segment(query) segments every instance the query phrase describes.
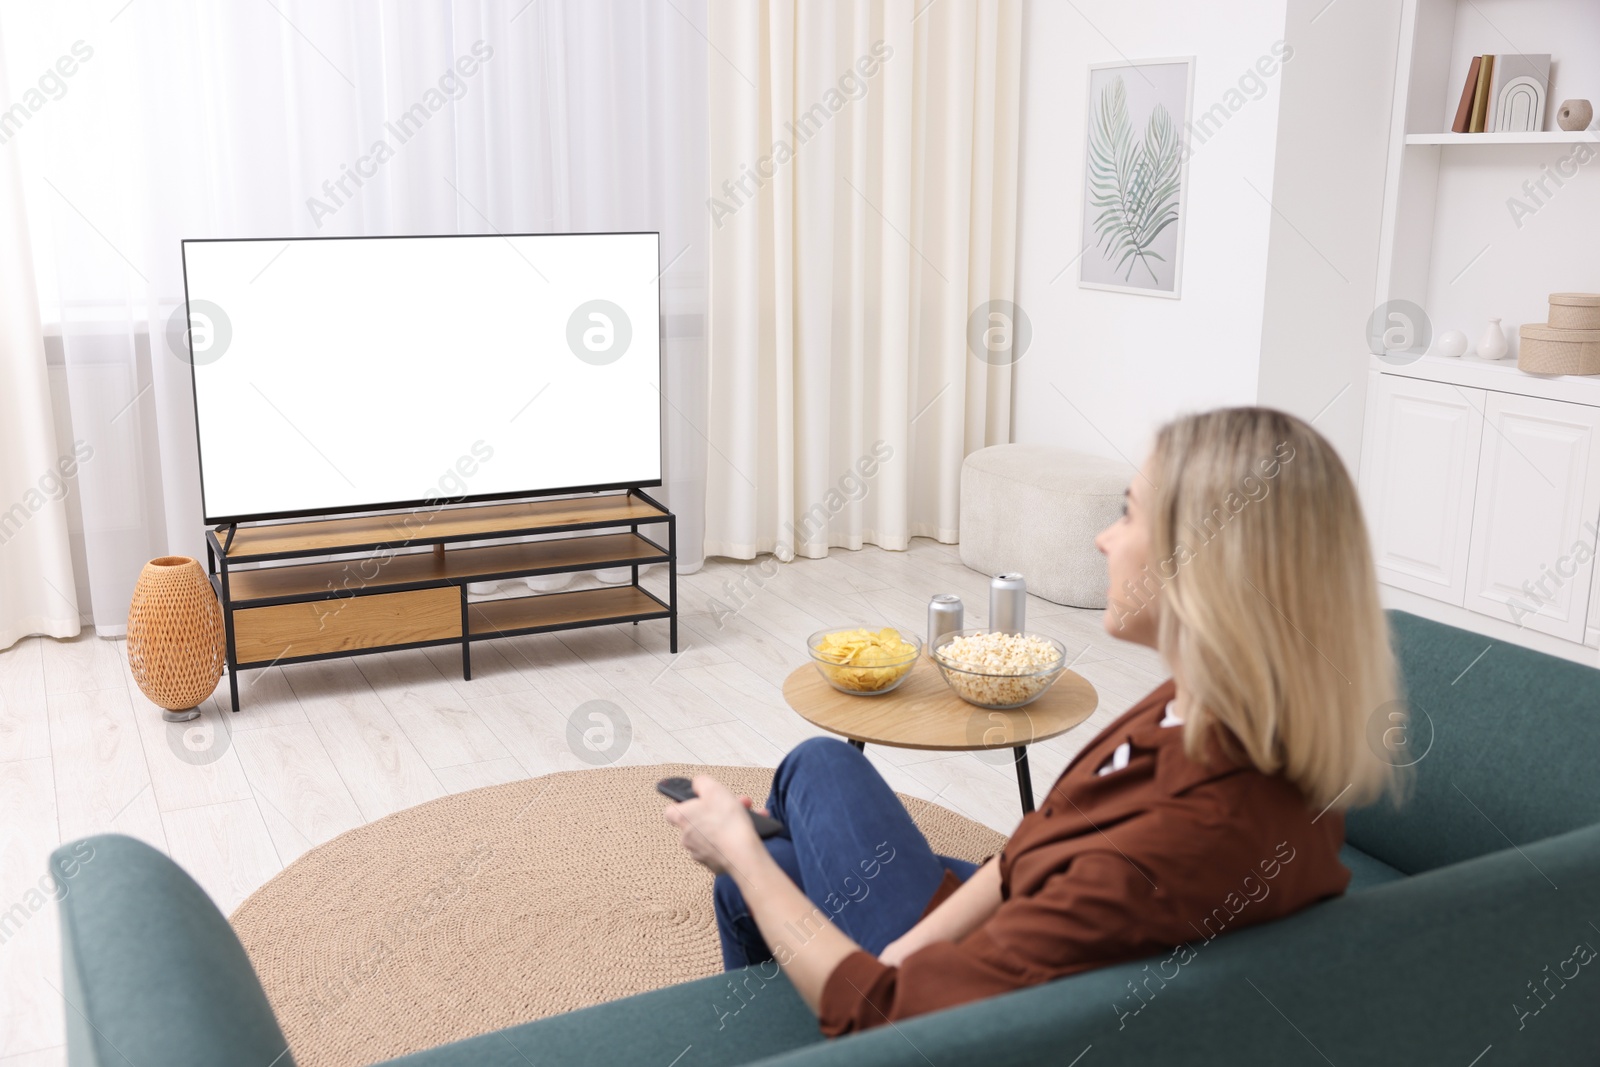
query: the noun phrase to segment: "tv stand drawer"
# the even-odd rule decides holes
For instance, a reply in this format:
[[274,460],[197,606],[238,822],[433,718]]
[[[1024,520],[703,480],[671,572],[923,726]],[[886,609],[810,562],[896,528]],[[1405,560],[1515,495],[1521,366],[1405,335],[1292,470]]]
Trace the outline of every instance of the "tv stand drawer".
[[373,648],[461,638],[461,593],[458,587],[451,586],[392,593],[376,594],[236,610],[233,614],[236,661],[242,665]]

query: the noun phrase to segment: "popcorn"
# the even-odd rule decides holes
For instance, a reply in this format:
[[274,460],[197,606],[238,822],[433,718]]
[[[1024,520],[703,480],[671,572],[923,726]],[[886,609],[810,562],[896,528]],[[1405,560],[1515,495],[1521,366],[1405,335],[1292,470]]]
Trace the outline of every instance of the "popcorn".
[[936,662],[949,669],[942,672],[953,690],[964,700],[983,707],[1015,707],[1028,703],[1053,684],[1063,664],[1061,652],[1054,643],[1034,635],[991,632],[955,636],[934,652]]

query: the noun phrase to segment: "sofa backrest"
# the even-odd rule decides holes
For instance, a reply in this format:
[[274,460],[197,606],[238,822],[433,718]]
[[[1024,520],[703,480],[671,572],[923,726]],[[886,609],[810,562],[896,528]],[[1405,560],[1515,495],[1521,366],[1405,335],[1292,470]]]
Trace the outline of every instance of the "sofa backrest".
[[[1600,670],[1398,611],[1388,614],[1412,720],[1406,740],[1414,777],[1409,796],[1398,811],[1388,800],[1348,814],[1346,839],[1357,848],[1410,875],[1600,822],[1600,774],[1595,771],[1595,754],[1600,751]],[[1384,712],[1375,708],[1374,731],[1382,733]]]
[[1586,946],[1600,942],[1586,924],[1600,909],[1600,829],[1599,825],[1529,845],[1521,856],[1508,848],[1460,868],[1431,872],[1336,897],[1288,916],[1159,953],[758,1060],[749,1067],[918,1067],[981,1063],[982,1067],[1139,1067],[1204,1064],[1250,1067],[1448,1063],[1458,1065],[1593,1063],[1600,1040],[1600,1015],[1579,971]]

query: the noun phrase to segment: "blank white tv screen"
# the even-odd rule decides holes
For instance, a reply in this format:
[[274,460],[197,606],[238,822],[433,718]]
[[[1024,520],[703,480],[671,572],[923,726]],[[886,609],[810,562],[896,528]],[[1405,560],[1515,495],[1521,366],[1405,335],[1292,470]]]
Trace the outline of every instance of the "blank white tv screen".
[[183,253],[205,522],[214,523],[544,493],[658,485],[662,478],[659,235],[652,233],[184,241]]

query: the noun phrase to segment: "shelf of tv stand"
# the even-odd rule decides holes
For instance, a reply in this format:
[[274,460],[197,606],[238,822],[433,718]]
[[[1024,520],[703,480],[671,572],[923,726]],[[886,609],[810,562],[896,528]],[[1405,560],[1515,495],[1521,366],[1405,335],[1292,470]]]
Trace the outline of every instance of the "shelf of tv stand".
[[670,607],[640,587],[623,586],[470,602],[468,609],[468,635],[470,640],[651,618],[666,618],[670,613]]
[[343,560],[266,567],[231,572],[231,601],[239,608],[294,600],[330,598],[434,585],[496,580],[528,576],[665,562],[670,558],[665,548],[636,533],[621,533],[494,545],[413,551],[382,558]]
[[670,513],[641,496],[632,494],[608,494],[599,496],[408,511],[237,528],[225,550],[229,564],[348,552],[368,551],[398,544],[418,545],[570,531],[665,521]]

